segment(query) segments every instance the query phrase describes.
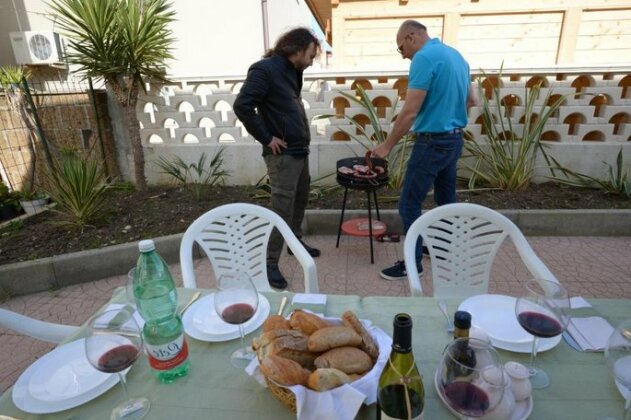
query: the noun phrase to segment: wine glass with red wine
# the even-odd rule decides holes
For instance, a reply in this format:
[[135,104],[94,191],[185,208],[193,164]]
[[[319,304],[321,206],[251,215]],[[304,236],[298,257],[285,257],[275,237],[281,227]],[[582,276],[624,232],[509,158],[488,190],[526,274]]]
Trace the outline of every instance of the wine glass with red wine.
[[88,361],[99,371],[118,374],[120,382],[124,391],[125,401],[114,409],[111,414],[111,419],[123,419],[127,420],[143,418],[148,412],[150,407],[150,401],[146,398],[129,398],[125,376],[123,372],[133,364],[142,352],[143,339],[140,328],[130,312],[124,308],[100,312],[89,321],[85,345],[85,351]]
[[570,302],[567,290],[559,283],[541,279],[531,279],[524,286],[521,296],[517,299],[515,309],[518,322],[527,332],[533,335],[530,363],[530,380],[534,389],[543,389],[549,386],[549,377],[545,371],[535,367],[535,361],[537,350],[537,342],[539,337],[550,338],[560,335],[566,328],[570,320]]
[[217,291],[214,295],[214,306],[217,313],[224,322],[234,325],[238,325],[241,342],[241,347],[231,354],[231,365],[240,368],[244,368],[254,359],[255,355],[250,346],[246,346],[244,336],[243,324],[252,318],[256,312],[258,307],[258,293],[250,277],[246,273],[240,272],[230,272],[220,275],[217,281]]
[[[506,386],[502,363],[497,352],[493,347],[490,342],[474,338],[463,337],[452,341],[444,350],[441,362],[436,373],[436,386],[442,400],[455,414],[460,414],[464,419],[481,417],[490,413],[499,405],[502,400]],[[466,353],[471,354],[472,351],[476,357],[463,357]]]

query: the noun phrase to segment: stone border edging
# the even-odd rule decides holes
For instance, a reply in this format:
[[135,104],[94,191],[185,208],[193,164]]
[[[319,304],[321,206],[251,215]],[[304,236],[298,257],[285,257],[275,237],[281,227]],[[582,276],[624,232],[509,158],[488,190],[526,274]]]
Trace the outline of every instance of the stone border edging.
[[[87,282],[124,274],[135,264],[138,254],[136,242],[111,246],[0,266],[0,295],[13,296],[51,290],[83,282]],[[631,236],[631,210],[505,210],[500,211],[518,225],[524,234],[534,236]],[[305,232],[309,234],[336,234],[341,210],[308,210],[305,216]],[[169,264],[179,263],[179,246],[183,233],[155,238],[157,249]],[[389,227],[389,231],[401,231],[400,221],[396,210],[386,209],[380,211],[382,219]],[[356,217],[365,217],[366,210],[346,210],[345,219]]]

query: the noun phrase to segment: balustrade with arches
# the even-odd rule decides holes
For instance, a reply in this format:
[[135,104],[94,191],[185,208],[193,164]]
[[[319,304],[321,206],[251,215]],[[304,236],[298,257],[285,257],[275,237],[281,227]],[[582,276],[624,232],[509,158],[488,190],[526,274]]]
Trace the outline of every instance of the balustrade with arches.
[[[566,96],[562,105],[547,121],[542,137],[550,153],[562,164],[574,170],[602,177],[605,168],[601,161],[614,162],[617,152],[622,146],[626,162],[631,162],[631,68],[506,70],[500,74],[496,71],[472,74],[472,81],[481,83],[482,93],[491,98],[495,85],[500,89],[501,115],[496,116],[497,124],[503,118],[510,118],[514,132],[504,132],[503,137],[508,140],[518,137],[524,124],[527,88],[540,83],[541,91],[534,109],[534,119],[551,103],[565,94],[584,93],[579,96]],[[265,174],[260,145],[247,132],[232,110],[232,105],[244,81],[243,77],[219,77],[204,79],[175,79],[172,84],[148,85],[147,94],[140,97],[137,110],[141,126],[141,135],[146,153],[148,182],[160,182],[165,180],[151,160],[177,155],[186,161],[195,162],[202,152],[212,155],[223,145],[226,169],[233,173],[228,182],[232,184],[253,184]],[[403,105],[407,88],[407,74],[403,72],[367,73],[306,73],[303,86],[302,100],[311,125],[312,145],[310,159],[312,178],[334,173],[336,159],[363,154],[364,149],[356,142],[351,140],[348,133],[356,133],[358,129],[344,115],[361,124],[370,136],[374,133],[364,109],[343,96],[341,92],[354,95],[357,86],[362,86],[375,107],[384,130],[389,130],[392,123],[386,117],[396,115]],[[467,130],[479,141],[485,141],[486,135],[482,126],[482,106],[470,109]],[[542,163],[536,172],[536,180],[543,181],[548,173]],[[331,116],[327,118],[315,118],[324,114]]]

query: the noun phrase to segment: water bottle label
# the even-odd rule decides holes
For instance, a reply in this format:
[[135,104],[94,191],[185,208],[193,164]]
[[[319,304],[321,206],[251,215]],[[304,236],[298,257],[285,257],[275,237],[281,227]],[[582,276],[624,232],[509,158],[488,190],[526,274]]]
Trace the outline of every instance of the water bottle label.
[[161,370],[165,371],[170,370],[178,366],[188,359],[188,346],[183,334],[172,342],[160,345],[153,345],[145,343],[150,366],[156,370]]

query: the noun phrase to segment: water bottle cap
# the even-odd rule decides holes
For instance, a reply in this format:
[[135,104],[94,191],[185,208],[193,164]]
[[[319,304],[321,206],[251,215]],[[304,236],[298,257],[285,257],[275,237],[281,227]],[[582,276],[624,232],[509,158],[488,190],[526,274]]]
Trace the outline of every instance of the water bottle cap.
[[145,253],[143,252],[147,252],[155,250],[155,244],[153,240],[149,239],[150,240],[143,240],[138,243],[139,251]]

